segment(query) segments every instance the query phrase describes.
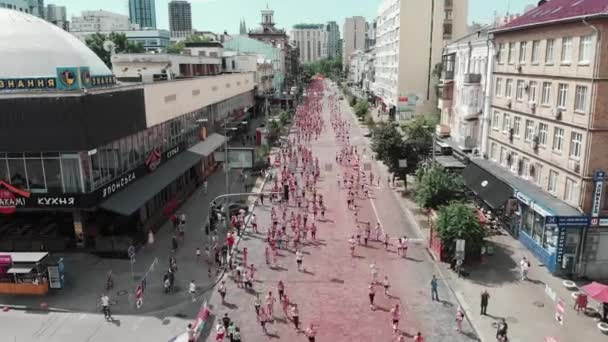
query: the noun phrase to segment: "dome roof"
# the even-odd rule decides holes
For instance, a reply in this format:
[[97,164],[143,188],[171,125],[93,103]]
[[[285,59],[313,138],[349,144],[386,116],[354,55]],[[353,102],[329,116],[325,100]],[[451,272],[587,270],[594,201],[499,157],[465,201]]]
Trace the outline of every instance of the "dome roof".
[[112,73],[99,57],[83,43],[71,34],[52,24],[40,18],[18,11],[0,8],[0,79],[54,76],[57,75],[56,67],[89,67],[90,74],[96,76],[111,75]]

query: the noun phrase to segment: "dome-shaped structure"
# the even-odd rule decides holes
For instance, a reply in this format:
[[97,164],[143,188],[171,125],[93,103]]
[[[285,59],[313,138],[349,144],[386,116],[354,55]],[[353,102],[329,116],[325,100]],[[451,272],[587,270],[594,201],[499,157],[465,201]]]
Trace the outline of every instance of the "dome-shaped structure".
[[99,57],[84,44],[71,34],[52,24],[40,18],[19,11],[4,9],[0,9],[0,79],[20,79],[34,77],[56,77],[58,67],[88,67],[91,76],[101,76],[112,75],[112,73]]

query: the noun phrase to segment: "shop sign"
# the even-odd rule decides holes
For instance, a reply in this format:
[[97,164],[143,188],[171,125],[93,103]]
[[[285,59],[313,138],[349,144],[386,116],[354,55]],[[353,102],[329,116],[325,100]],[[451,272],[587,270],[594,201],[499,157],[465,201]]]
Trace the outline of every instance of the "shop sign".
[[133,171],[128,173],[113,181],[107,185],[102,188],[101,198],[104,199],[122,189],[127,186],[131,183],[136,180],[137,176],[135,171]]
[[550,216],[546,218],[547,224],[556,224],[560,227],[585,227],[590,223],[589,217],[585,216]]
[[155,171],[159,165],[160,165],[162,160],[160,150],[159,148],[154,148],[150,153],[148,157],[145,162],[146,165],[149,171]]
[[31,89],[37,89],[56,88],[56,79],[53,77],[44,77],[42,78],[31,78],[9,79],[0,79],[0,90],[8,90]]
[[[601,203],[603,192],[605,172],[600,170],[595,171],[593,179],[595,183],[595,187],[593,195],[593,202],[591,214],[592,217],[595,218],[599,217]],[[594,220],[594,225],[597,225],[597,220]]]
[[526,196],[522,193],[518,191],[517,193],[516,191],[516,198],[528,206],[530,206],[531,202],[531,199]]
[[541,215],[545,217],[552,216],[552,213],[551,213],[542,207],[535,203],[532,203],[531,206],[532,209]]
[[566,240],[566,228],[564,227],[559,227],[558,225],[558,236],[557,240],[556,257],[556,264],[561,265],[562,263],[565,250]]
[[12,259],[11,255],[2,254],[1,256],[0,254],[0,266],[8,266],[12,265]]
[[608,218],[600,218],[595,220],[597,220],[597,225],[602,226],[608,226]]
[[76,198],[72,196],[40,196],[36,198],[36,202],[37,206],[44,207],[74,207],[76,204]]
[[26,199],[30,197],[31,193],[27,191],[17,188],[3,181],[0,181],[0,214],[10,214],[15,213],[18,207],[24,207],[26,204]]

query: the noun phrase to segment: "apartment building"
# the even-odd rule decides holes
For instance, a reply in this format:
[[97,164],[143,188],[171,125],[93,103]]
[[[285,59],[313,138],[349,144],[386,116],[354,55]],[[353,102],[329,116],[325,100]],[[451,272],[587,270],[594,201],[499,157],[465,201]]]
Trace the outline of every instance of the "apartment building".
[[487,159],[472,160],[473,168],[484,169],[469,180],[473,188],[481,192],[494,192],[489,198],[498,196],[495,186],[504,182],[513,190],[510,208],[516,211],[511,225],[514,233],[552,272],[599,278],[608,277],[608,217],[608,203],[606,199],[605,172],[608,159],[606,152],[608,140],[608,88],[604,81],[608,75],[608,41],[599,38],[608,34],[608,11],[605,1],[587,0],[554,0],[547,2],[541,1],[537,7],[492,32],[497,47],[489,123]]
[[299,24],[294,26],[290,33],[290,37],[292,40],[292,45],[299,49],[299,53],[300,63],[305,63],[314,62],[328,57],[328,51],[327,47],[328,43],[328,33],[326,29],[326,25],[320,24]]
[[100,32],[125,31],[130,30],[138,30],[140,25],[131,23],[128,16],[102,10],[97,10],[95,11],[83,11],[80,16],[72,16],[70,30],[70,32],[91,32],[93,33]]
[[469,34],[450,43],[444,50],[439,91],[438,108],[441,112],[440,123],[436,132],[438,136],[444,137],[443,141],[449,144],[459,152],[476,154],[485,152],[488,125],[485,119],[488,115],[491,91],[491,83],[494,60],[494,49],[488,33],[490,27],[485,27],[480,30]]
[[343,27],[343,50],[342,52],[344,69],[349,65],[349,60],[351,56],[355,51],[360,50],[362,51],[366,49],[366,42],[368,26],[364,17],[360,16],[355,16],[346,18]]
[[341,56],[342,52],[340,48],[340,29],[338,25],[335,21],[328,21],[326,28],[328,36],[328,42],[327,46],[328,54],[328,58],[337,58]]
[[171,35],[172,38],[186,38],[192,35],[192,20],[191,5],[189,2],[180,0],[174,0],[169,2],[168,6],[169,10],[169,23]]
[[[378,10],[376,33],[376,58],[374,66],[376,70],[374,92],[381,109],[395,115],[397,111],[398,97],[407,97],[412,105],[401,109],[404,113],[399,113],[401,118],[410,117],[412,113],[430,113],[435,111],[436,101],[435,87],[437,80],[433,77],[432,72],[437,64],[441,62],[443,47],[455,37],[463,37],[467,31],[468,0],[443,0],[439,1],[417,0],[383,0]],[[421,15],[421,13],[429,13],[432,15]]]

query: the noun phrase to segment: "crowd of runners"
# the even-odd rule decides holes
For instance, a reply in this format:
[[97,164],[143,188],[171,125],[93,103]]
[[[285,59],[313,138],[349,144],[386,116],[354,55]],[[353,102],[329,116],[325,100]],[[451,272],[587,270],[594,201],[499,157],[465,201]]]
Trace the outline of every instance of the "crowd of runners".
[[[319,138],[323,130],[327,128],[321,114],[324,109],[331,111],[330,123],[340,147],[335,159],[339,170],[337,185],[338,190],[345,193],[347,205],[353,216],[353,234],[346,237],[345,242],[349,246],[351,255],[355,256],[357,246],[378,243],[386,250],[396,248],[399,255],[405,258],[408,245],[407,237],[399,237],[393,241],[383,229],[380,222],[361,221],[358,216],[361,201],[369,200],[374,188],[380,185],[380,177],[376,177],[371,171],[365,171],[362,162],[365,151],[350,143],[351,124],[342,115],[337,94],[329,89],[324,89],[324,81],[316,80],[309,87],[307,100],[296,109],[293,129],[270,160],[274,171],[270,181],[273,194],[270,203],[271,222],[268,227],[259,227],[255,215],[250,218],[251,233],[265,237],[265,266],[271,269],[296,267],[299,272],[307,272],[304,260],[303,247],[317,245],[319,236],[323,234],[321,227],[329,227],[325,218],[327,209],[323,194],[317,192],[321,174],[319,159],[312,151],[311,144]],[[257,291],[253,300],[253,312],[263,331],[267,333],[267,324],[274,322],[278,314],[275,310],[275,304],[279,304],[282,316],[291,322],[295,330],[305,335],[311,342],[315,341],[319,324],[312,322],[303,325],[298,305],[289,295],[289,283],[285,280],[278,281],[272,288],[264,290],[253,288],[257,268],[253,263],[249,263],[247,247],[242,249],[240,262],[234,268],[230,259],[228,267],[232,270],[232,279],[237,283],[237,287],[249,291]],[[386,318],[395,341],[405,341],[405,333],[399,329],[401,310],[398,298],[391,297],[389,276],[381,277],[378,266],[374,263],[370,264],[371,278],[368,286],[370,309],[375,310],[374,299],[377,288],[382,288],[386,297],[393,302]],[[294,264],[279,264],[279,251],[293,255]],[[226,329],[219,323],[215,340],[223,341]],[[232,218],[233,224],[243,229],[243,213],[240,217]],[[219,288],[223,303],[226,296],[226,286],[223,280]],[[234,233],[228,233],[227,239],[232,240],[228,247],[229,253],[233,246]],[[419,331],[414,337],[414,342],[424,342],[422,335]],[[326,108],[322,100],[325,91],[329,102]]]

